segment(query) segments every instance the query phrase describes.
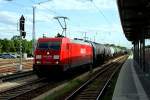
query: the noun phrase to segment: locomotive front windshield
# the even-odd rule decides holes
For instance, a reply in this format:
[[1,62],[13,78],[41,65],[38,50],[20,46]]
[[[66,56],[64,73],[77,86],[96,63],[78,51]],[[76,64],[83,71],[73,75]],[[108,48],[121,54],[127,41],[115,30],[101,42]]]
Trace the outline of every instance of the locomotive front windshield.
[[61,42],[57,41],[53,41],[51,42],[39,42],[37,46],[37,48],[42,49],[48,49],[59,50],[60,48],[60,46]]

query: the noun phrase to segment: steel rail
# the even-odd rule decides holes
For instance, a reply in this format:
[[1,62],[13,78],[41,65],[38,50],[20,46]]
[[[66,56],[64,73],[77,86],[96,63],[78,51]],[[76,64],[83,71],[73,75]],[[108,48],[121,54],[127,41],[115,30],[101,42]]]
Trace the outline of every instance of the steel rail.
[[46,85],[49,83],[43,82],[43,81],[47,79],[43,78],[42,79],[34,80],[28,83],[23,84],[12,88],[4,91],[0,92],[0,100],[9,100],[17,97],[18,96],[26,93],[33,90]]
[[0,76],[0,82],[4,82],[18,78],[24,77],[27,76],[35,74],[34,73],[32,70],[30,71],[18,72],[13,74],[4,76]]
[[109,84],[113,77],[119,69],[123,64],[122,62],[121,65],[119,65],[111,75],[109,79],[107,81],[102,89],[96,99],[96,100],[100,100],[101,97],[102,99],[102,96],[105,90]]
[[[91,83],[98,77],[108,70],[110,67],[108,66],[113,66],[117,63],[113,62],[105,66],[103,66],[102,70],[101,68],[99,73],[97,73],[97,74],[87,81],[77,89],[71,94],[64,99],[67,100],[71,100],[76,96],[86,87]],[[119,58],[117,61],[120,60]]]

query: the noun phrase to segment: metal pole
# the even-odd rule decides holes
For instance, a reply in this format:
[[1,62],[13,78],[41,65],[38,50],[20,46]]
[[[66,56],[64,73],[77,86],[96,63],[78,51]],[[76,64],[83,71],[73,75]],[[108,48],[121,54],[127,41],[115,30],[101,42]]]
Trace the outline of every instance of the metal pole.
[[[31,6],[33,7],[33,23],[32,36],[32,53],[34,56],[34,51],[36,47],[36,41],[35,28],[35,11],[36,7],[35,6]],[[47,1],[36,3],[39,5],[50,1],[52,0],[48,0]]]
[[140,67],[142,70],[142,42],[140,38]]
[[32,53],[34,56],[35,44],[35,8],[37,7],[33,6],[33,24],[32,37]]
[[136,61],[136,42],[134,40],[133,45],[133,51],[134,61]]
[[139,61],[140,56],[139,53],[140,49],[139,51],[139,40],[137,40],[137,54],[138,58],[137,56],[138,64],[140,64]]
[[20,43],[20,63],[18,67],[17,71],[22,71],[22,38],[24,30],[25,23],[25,19],[23,15],[22,15],[20,19],[20,39],[19,37]]
[[136,55],[136,62],[138,62],[138,41],[136,39],[135,43],[136,51],[135,49]]
[[64,17],[65,29],[64,27],[65,33],[65,38],[66,36],[66,30],[67,28],[65,19]]
[[86,39],[86,31],[85,33],[85,41]]
[[17,71],[21,71],[22,69],[22,35],[21,37],[22,31],[20,29],[20,60],[19,69],[18,67]]
[[143,55],[143,61],[142,59],[143,67],[143,71],[146,72],[145,59],[145,42],[144,33],[142,37],[143,45],[142,49]]

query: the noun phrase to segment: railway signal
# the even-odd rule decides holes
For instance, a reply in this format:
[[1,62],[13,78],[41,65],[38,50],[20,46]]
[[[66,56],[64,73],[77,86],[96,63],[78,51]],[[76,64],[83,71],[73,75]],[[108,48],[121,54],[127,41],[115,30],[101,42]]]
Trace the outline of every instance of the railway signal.
[[20,33],[20,63],[18,67],[17,66],[17,71],[22,71],[22,36],[24,39],[26,35],[25,28],[25,19],[23,15],[22,15],[19,21],[19,25]]
[[25,28],[25,19],[23,15],[22,15],[20,19],[20,25],[19,23],[20,31],[20,37],[21,35],[24,39],[26,35]]

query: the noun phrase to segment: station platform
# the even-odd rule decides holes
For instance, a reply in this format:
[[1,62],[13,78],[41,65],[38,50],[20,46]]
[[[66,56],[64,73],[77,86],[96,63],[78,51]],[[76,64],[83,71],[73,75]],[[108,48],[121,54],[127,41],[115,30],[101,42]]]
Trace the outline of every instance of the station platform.
[[118,78],[117,81],[113,95],[112,100],[150,100],[150,75],[148,74],[143,73],[137,63],[133,60],[133,56],[131,56],[133,55],[129,56],[127,60],[123,65],[122,67]]

